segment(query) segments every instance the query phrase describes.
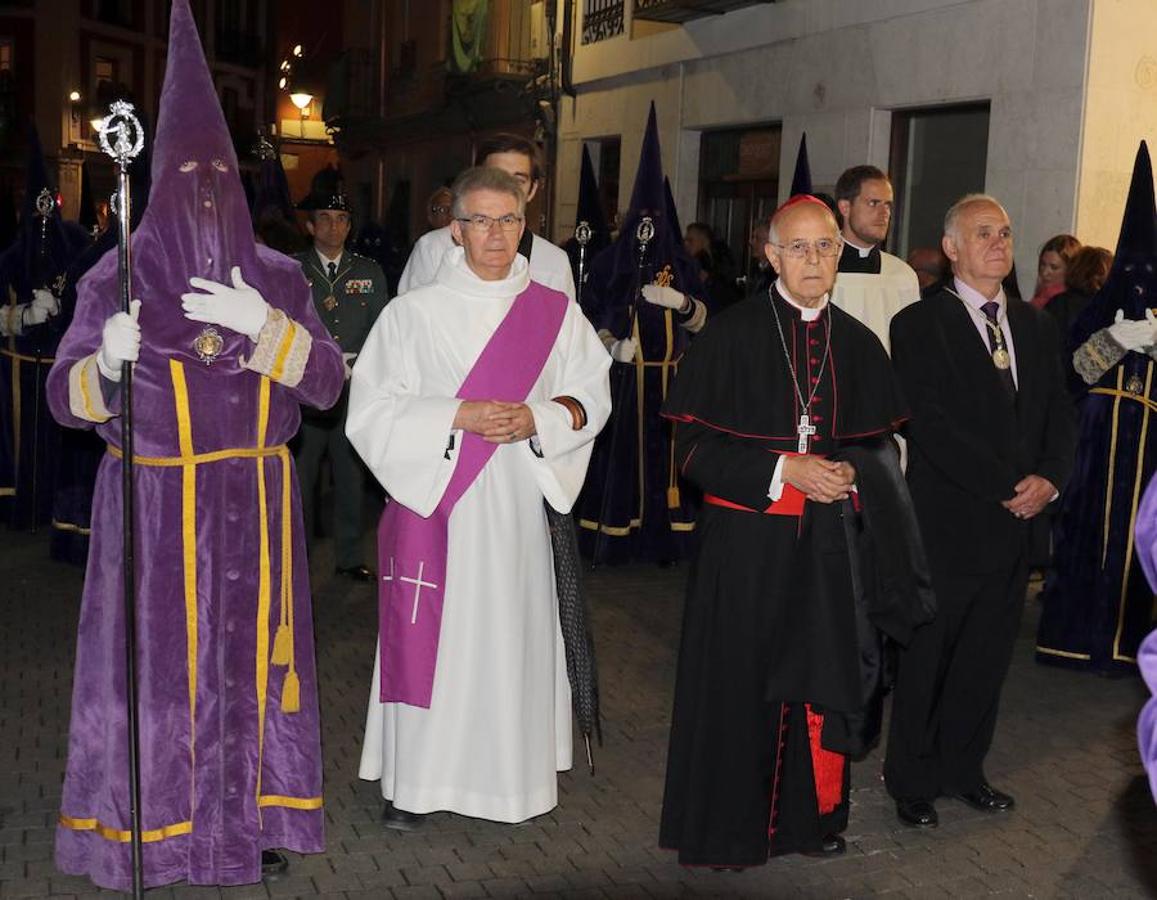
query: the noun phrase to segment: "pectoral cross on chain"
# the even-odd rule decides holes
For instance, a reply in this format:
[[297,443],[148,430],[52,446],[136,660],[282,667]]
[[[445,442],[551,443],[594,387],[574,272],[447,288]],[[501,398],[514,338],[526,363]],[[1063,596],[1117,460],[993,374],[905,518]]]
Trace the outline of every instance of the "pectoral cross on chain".
[[415,585],[414,601],[412,610],[411,625],[416,624],[420,600],[421,592],[423,588],[438,588],[437,584],[423,581],[424,562],[420,562],[417,577],[413,578],[401,576],[398,581]]
[[806,412],[800,416],[799,423],[797,427],[797,434],[799,435],[798,450],[799,454],[807,454],[809,445],[809,438],[816,433],[817,429],[814,425],[810,424],[810,417]]

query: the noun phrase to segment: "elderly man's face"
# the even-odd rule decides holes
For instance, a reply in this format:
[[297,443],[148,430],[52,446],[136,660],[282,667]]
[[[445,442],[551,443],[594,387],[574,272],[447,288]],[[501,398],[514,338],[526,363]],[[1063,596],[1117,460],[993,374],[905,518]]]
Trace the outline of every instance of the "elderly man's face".
[[[482,280],[500,280],[507,277],[515,257],[524,226],[518,202],[510,193],[488,190],[476,190],[465,195],[463,202],[465,222],[455,219],[451,225],[453,238],[464,248],[467,264]],[[505,225],[501,220],[505,217],[514,217],[515,221],[508,219]]]
[[954,235],[944,235],[942,242],[943,250],[952,263],[952,270],[962,281],[986,293],[994,284],[998,284],[1010,273],[1013,262],[1013,241],[1009,219],[1002,207],[987,201],[979,201],[964,207],[958,216]]
[[774,220],[775,242],[769,242],[765,248],[768,259],[779,275],[791,297],[806,306],[816,306],[834,285],[842,242],[834,218],[826,208],[816,203],[804,202],[785,210]]

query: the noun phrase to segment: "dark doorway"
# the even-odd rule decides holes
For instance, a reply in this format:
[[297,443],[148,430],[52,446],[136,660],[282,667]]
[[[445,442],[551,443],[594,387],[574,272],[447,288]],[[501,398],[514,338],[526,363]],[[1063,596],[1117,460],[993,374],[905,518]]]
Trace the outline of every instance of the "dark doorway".
[[990,104],[980,103],[898,111],[893,113],[892,124],[890,165],[896,203],[892,232],[897,254],[904,258],[915,247],[939,247],[943,226],[943,217],[949,206],[964,194],[984,191]]

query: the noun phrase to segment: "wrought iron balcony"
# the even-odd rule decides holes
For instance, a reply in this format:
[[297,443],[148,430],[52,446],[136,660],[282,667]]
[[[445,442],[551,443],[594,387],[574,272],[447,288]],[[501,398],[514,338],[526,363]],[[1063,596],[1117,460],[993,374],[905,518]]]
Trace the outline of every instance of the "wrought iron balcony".
[[750,6],[771,4],[777,0],[633,0],[633,19],[680,24],[695,19],[722,14]]

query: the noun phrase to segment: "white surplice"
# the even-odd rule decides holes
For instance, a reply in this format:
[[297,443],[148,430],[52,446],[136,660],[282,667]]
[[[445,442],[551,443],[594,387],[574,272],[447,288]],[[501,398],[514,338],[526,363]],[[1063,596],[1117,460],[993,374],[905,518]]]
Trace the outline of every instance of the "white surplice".
[[[442,810],[503,822],[518,822],[551,810],[557,803],[557,774],[572,765],[571,707],[544,499],[560,512],[569,512],[583,483],[594,439],[609,415],[608,354],[577,306],[570,302],[553,349],[527,400],[536,420],[538,457],[528,439],[499,447],[450,516],[444,609],[430,709],[379,701],[379,655],[376,659],[359,777],[381,781],[382,795],[401,809],[418,813]],[[446,253],[434,283],[394,299],[379,317],[353,369],[346,430],[349,439],[391,497],[423,517],[435,510],[451,477],[463,436],[457,433],[448,451],[460,385],[529,278],[526,260],[517,255],[508,279],[481,281],[466,265],[461,247]],[[549,398],[569,395],[583,404],[589,420],[582,430],[573,430],[571,412]]]
[[881,252],[881,272],[877,274],[842,272],[838,273],[831,295],[832,303],[868,326],[878,337],[886,350],[890,351],[890,321],[899,310],[920,299],[919,283],[915,272],[906,262],[891,254]]

